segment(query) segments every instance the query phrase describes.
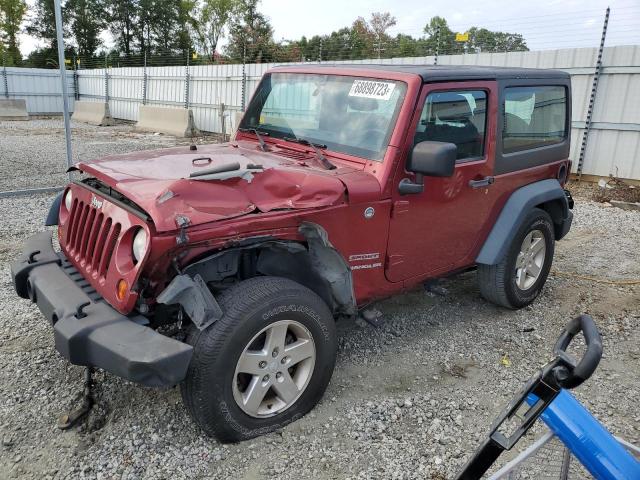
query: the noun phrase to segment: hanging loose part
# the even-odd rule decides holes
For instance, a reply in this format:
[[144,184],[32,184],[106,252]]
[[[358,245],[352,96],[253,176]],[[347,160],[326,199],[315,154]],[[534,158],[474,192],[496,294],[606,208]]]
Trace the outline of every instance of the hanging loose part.
[[68,430],[74,426],[89,413],[95,402],[93,394],[93,367],[87,367],[85,371],[84,380],[84,387],[82,404],[76,409],[67,414],[61,416],[58,421],[58,428],[62,430]]

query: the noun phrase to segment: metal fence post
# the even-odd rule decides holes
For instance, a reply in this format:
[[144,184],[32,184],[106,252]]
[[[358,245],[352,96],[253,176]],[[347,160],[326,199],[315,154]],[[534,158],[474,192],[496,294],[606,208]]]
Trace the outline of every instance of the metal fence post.
[[319,46],[318,63],[321,63],[322,61],[323,40],[322,38],[321,38],[320,37]]
[[602,68],[602,60],[608,24],[610,12],[610,8],[608,7],[605,14],[601,40],[598,53],[590,97],[585,124],[585,129],[583,135],[581,147],[576,171],[578,181],[581,180],[582,173],[590,129],[591,129],[592,119],[597,92],[598,83]]
[[438,65],[438,58],[440,46],[440,26],[437,26],[436,31],[436,49],[434,61],[434,65]]
[[145,105],[147,104],[147,84],[148,80],[147,69],[147,56],[146,49],[144,53],[143,75],[142,96],[142,104]]
[[222,139],[223,143],[226,140],[225,109],[226,108],[224,103],[220,103],[219,110],[219,111]]
[[105,103],[108,110],[109,100],[109,84],[108,63],[108,58],[106,52],[105,55],[105,64],[104,87],[104,91]]
[[246,93],[246,44],[243,43],[242,65],[241,96],[241,108],[243,112],[245,111]]
[[80,99],[79,86],[78,78],[77,65],[77,59],[74,55],[73,60],[73,81],[74,93],[74,97],[75,101]]
[[5,98],[9,98],[8,78],[7,73],[6,60],[4,52],[3,55],[3,74],[4,94]]
[[185,109],[189,109],[190,99],[189,100],[190,94],[190,81],[189,62],[190,52],[188,52],[187,55],[186,65],[185,82],[185,92],[184,107]]

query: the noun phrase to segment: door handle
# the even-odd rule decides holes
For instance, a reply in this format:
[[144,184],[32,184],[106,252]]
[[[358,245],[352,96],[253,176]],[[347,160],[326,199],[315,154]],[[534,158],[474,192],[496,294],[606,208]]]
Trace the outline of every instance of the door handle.
[[480,188],[487,187],[491,185],[495,182],[495,178],[492,176],[487,176],[482,179],[476,180],[470,180],[468,184],[472,188],[476,188],[474,189]]

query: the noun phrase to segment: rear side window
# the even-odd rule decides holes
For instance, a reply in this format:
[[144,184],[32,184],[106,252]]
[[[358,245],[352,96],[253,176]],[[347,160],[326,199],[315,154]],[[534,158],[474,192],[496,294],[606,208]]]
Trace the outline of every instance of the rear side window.
[[486,118],[487,95],[485,91],[443,91],[430,93],[427,97],[414,138],[414,145],[423,141],[436,141],[454,143],[457,147],[457,159],[462,161],[483,156]]
[[566,137],[566,129],[567,101],[566,88],[562,86],[528,86],[526,87],[509,87],[505,89],[503,140],[503,153],[511,153],[521,151],[562,142]]

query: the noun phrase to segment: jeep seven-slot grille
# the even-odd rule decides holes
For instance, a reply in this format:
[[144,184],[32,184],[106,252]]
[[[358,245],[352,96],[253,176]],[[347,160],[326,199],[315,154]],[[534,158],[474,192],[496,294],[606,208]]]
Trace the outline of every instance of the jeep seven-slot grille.
[[73,203],[65,239],[68,255],[76,261],[79,267],[83,268],[86,272],[101,278],[105,278],[121,228],[120,224],[116,223],[92,206],[80,200],[76,199]]

